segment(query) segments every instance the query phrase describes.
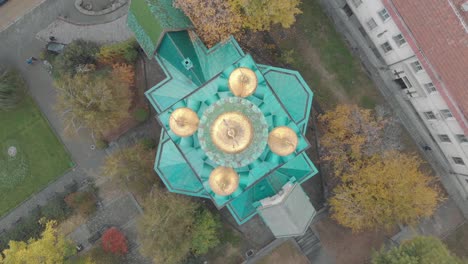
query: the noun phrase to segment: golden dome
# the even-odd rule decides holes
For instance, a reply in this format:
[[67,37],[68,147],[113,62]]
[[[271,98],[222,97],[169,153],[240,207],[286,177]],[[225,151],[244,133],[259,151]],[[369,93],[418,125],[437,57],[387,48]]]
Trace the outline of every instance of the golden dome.
[[298,138],[295,132],[290,128],[286,126],[277,127],[270,132],[268,138],[268,146],[270,147],[271,151],[281,156],[285,156],[289,155],[294,152],[297,146],[298,142]]
[[171,130],[177,135],[181,137],[186,137],[191,135],[195,133],[198,129],[199,119],[197,115],[194,111],[189,108],[177,108],[170,116],[169,125]]
[[232,194],[239,186],[239,176],[235,170],[231,168],[221,166],[214,169],[211,173],[209,179],[209,184],[214,193],[218,195],[225,196]]
[[235,96],[240,97],[245,97],[249,96],[254,93],[257,87],[258,82],[257,77],[254,71],[248,68],[243,67],[239,67],[232,72],[229,77],[228,83],[231,91]]
[[213,142],[216,147],[223,152],[232,154],[241,152],[247,148],[251,144],[254,134],[253,127],[250,120],[243,114],[239,112],[225,112],[217,117],[210,127],[210,135]]

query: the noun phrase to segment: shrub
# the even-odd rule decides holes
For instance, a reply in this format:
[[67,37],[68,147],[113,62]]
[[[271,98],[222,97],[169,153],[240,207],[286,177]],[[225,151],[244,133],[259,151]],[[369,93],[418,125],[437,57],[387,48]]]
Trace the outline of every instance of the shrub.
[[197,255],[201,255],[207,253],[210,249],[216,247],[220,242],[219,237],[219,233],[221,225],[219,218],[211,213],[210,211],[203,207],[200,212],[196,217],[195,223],[193,227],[192,246],[192,252]]
[[64,74],[73,75],[78,72],[78,67],[81,66],[92,65],[96,63],[96,55],[99,51],[99,47],[97,43],[81,40],[76,40],[66,46],[61,54],[57,56],[56,60],[54,60],[54,69],[55,67],[54,75],[57,77]]
[[149,115],[149,111],[143,108],[138,108],[133,112],[133,116],[137,121],[142,122],[146,121],[148,119]]
[[15,108],[21,99],[23,94],[25,90],[25,83],[18,71],[8,69],[4,70],[0,69],[0,110],[7,110]]
[[79,214],[85,217],[88,216],[93,213],[96,209],[96,199],[93,193],[89,192],[74,192],[65,197],[65,200],[66,204],[75,210],[77,210]]
[[146,150],[151,150],[156,148],[156,143],[153,139],[149,138],[145,138],[141,140],[141,143]]
[[114,44],[107,45],[103,45],[100,49],[98,56],[98,61],[103,64],[107,64],[109,65],[117,63],[122,63],[133,64],[138,57],[138,44],[135,39],[131,39],[126,41]]
[[104,250],[104,251],[114,253],[112,254],[120,255],[124,255],[128,253],[128,248],[127,241],[124,235],[117,228],[113,227],[105,231],[105,232],[102,237],[102,246]]
[[96,147],[99,149],[104,149],[108,147],[109,146],[107,141],[103,139],[97,139],[95,145],[96,143]]

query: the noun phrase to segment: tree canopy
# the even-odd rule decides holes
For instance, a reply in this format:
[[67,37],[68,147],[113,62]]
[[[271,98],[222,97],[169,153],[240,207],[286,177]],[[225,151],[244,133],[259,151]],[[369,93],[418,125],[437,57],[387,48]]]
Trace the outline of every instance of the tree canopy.
[[361,161],[364,156],[372,155],[380,150],[380,146],[383,128],[385,123],[384,120],[377,118],[371,110],[359,108],[357,105],[338,105],[333,111],[329,111],[319,117],[322,129],[324,132],[320,140],[322,148],[322,159],[332,161],[334,168],[335,174],[340,175],[345,171],[349,170],[353,163]]
[[154,263],[176,264],[184,260],[189,252],[197,254],[201,254],[220,243],[217,239],[219,222],[211,213],[203,212],[200,215],[200,210],[206,210],[191,200],[183,196],[163,191],[157,191],[147,198],[143,205],[144,213],[139,220],[138,225],[138,232],[141,246],[140,250],[142,254],[153,259]]
[[233,7],[234,12],[240,14],[242,18],[242,27],[255,31],[270,30],[270,27],[274,24],[279,24],[285,28],[289,28],[294,24],[296,20],[295,16],[302,13],[299,7],[301,0],[230,0],[231,4]]
[[216,0],[209,1],[198,0],[175,0],[175,6],[183,11],[191,20],[198,34],[207,45],[211,46],[225,39],[230,35],[234,35],[240,32],[244,29],[248,29],[254,31],[265,30],[269,30],[272,24],[279,24],[287,28],[294,24],[296,15],[301,13],[299,8],[300,0]]
[[9,248],[3,251],[4,258],[0,254],[0,263],[5,264],[41,263],[48,264],[64,263],[66,257],[74,254],[74,250],[70,243],[61,235],[57,233],[55,228],[56,222],[54,221],[50,221],[46,223],[46,227],[39,239],[31,239],[26,242],[18,241],[10,241]]
[[75,40],[66,46],[61,54],[58,55],[53,64],[54,66],[54,75],[58,76],[67,75],[73,75],[79,72],[84,66],[88,65],[92,65],[96,64],[96,55],[99,51],[99,47],[97,43],[87,41],[83,40]]
[[21,99],[25,91],[26,86],[24,81],[18,71],[10,69],[0,69],[0,110],[6,110],[13,109],[18,103]]
[[155,182],[156,176],[153,170],[153,167],[155,154],[154,150],[148,150],[141,142],[126,148],[119,149],[107,156],[102,166],[102,174],[109,177],[120,185],[136,193],[145,193],[149,191]]
[[398,223],[405,224],[413,224],[421,217],[427,217],[432,215],[440,198],[440,194],[437,188],[431,187],[431,178],[423,173],[419,169],[422,161],[415,156],[391,151],[382,155],[374,155],[349,173],[343,175],[341,184],[334,189],[334,196],[329,200],[332,208],[332,217],[344,226],[348,227],[355,231],[385,227],[390,228]]
[[405,242],[399,246],[393,248],[388,251],[383,250],[373,255],[372,262],[374,264],[428,264],[432,263],[443,264],[461,264],[466,263],[451,253],[443,243],[438,239],[434,237],[428,237],[420,236]]
[[69,134],[75,134],[81,127],[86,127],[97,133],[102,133],[119,125],[123,119],[129,117],[129,109],[131,102],[132,95],[128,85],[128,81],[123,79],[122,75],[117,73],[115,70],[109,71],[103,70],[97,74],[83,73],[77,74],[73,76],[69,75],[63,76],[54,83],[58,90],[57,103],[56,108],[63,117],[65,130]]

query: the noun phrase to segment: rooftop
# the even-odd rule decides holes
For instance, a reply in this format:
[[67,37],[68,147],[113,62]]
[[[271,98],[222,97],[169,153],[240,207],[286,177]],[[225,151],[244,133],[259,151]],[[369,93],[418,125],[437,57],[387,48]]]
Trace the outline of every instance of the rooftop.
[[467,135],[468,133],[468,76],[467,72],[468,66],[468,12],[462,10],[462,5],[466,0],[449,0],[445,1],[437,0],[383,0],[386,6],[414,50],[429,75],[449,106],[452,112]]

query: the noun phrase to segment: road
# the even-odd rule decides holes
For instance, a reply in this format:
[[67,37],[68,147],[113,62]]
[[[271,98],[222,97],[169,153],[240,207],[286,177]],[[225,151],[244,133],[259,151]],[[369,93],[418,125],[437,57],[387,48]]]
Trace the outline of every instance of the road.
[[16,20],[33,9],[35,7],[45,0],[9,0],[7,3],[0,7],[0,31],[4,29]]

